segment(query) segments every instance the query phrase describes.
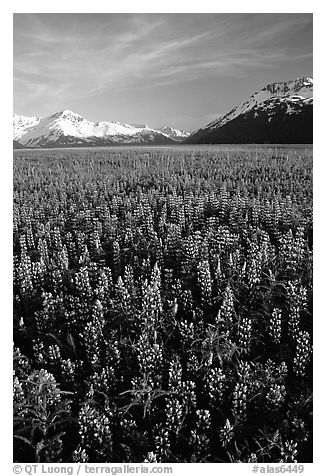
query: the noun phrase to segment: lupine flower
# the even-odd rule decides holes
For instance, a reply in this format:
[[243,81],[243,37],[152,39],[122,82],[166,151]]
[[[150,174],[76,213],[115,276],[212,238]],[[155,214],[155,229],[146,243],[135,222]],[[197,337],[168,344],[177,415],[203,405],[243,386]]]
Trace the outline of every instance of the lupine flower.
[[213,368],[209,370],[206,379],[206,384],[209,398],[212,408],[215,408],[216,404],[218,406],[222,405],[224,396],[226,379],[226,375],[224,374],[222,369]]
[[184,411],[183,406],[177,398],[168,398],[166,405],[166,428],[173,431],[177,434],[181,429],[183,421]]
[[197,277],[201,292],[202,299],[206,304],[210,304],[211,300],[212,290],[212,281],[208,261],[202,261],[198,264],[197,271]]
[[282,312],[279,308],[274,308],[270,318],[268,331],[271,338],[274,343],[279,344],[281,340],[282,330]]
[[233,394],[233,406],[232,411],[235,419],[242,421],[246,419],[247,401],[247,396],[248,386],[244,383],[240,383],[238,382],[235,386],[235,388]]
[[281,454],[282,458],[281,462],[288,463],[297,463],[297,452],[298,454],[297,447],[297,443],[291,440],[289,441],[285,441],[283,446],[281,450]]
[[302,377],[306,375],[306,369],[309,362],[311,358],[312,348],[310,341],[310,336],[308,332],[304,331],[299,331],[297,339],[296,350],[296,354],[294,358],[293,367],[295,372],[297,376],[302,376]]
[[145,463],[157,463],[157,459],[155,453],[151,452],[149,452],[148,451],[147,456],[144,460]]
[[222,444],[222,446],[226,447],[230,444],[234,437],[234,431],[233,426],[227,418],[226,421],[224,425],[221,429],[219,433],[219,437]]
[[249,318],[245,317],[240,320],[238,330],[238,336],[239,346],[242,348],[243,352],[248,353],[250,350],[251,341],[252,333],[252,320]]
[[284,404],[285,400],[286,393],[285,386],[274,383],[270,388],[267,393],[266,396],[266,406],[269,411],[278,411],[283,404]]

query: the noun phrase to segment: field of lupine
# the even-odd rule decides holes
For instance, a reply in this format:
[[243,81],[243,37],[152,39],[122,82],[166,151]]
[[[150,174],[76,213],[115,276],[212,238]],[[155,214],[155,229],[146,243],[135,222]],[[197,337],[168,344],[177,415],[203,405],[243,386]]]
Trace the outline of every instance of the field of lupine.
[[216,151],[174,149],[17,151],[14,160],[14,460],[21,462],[312,462],[312,150],[240,148]]

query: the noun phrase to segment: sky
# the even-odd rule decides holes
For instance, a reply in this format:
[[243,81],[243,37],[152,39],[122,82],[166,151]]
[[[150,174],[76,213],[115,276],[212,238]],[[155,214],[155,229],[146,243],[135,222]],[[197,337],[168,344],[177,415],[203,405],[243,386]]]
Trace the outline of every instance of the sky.
[[116,121],[124,123],[146,123],[153,127],[170,126],[190,131],[205,125],[241,102],[253,93],[271,82],[291,80],[303,76],[313,76],[312,40],[313,35],[312,14],[296,13],[282,14],[224,14],[218,13],[122,14],[106,13],[100,14],[52,13],[36,14],[14,13],[14,113],[28,116],[45,116],[68,108],[92,121]]

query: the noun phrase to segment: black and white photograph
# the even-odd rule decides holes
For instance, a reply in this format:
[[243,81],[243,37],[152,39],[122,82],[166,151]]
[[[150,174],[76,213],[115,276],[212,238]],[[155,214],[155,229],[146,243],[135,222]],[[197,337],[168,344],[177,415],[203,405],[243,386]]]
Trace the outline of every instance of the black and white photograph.
[[29,474],[26,469],[43,463],[55,473],[68,464],[86,474],[87,464],[121,468],[124,473],[138,463],[140,472],[172,473],[173,463],[251,463],[243,474],[259,473],[270,464],[281,472],[303,473],[305,464],[313,461],[313,13],[302,13],[213,13],[131,13],[89,12],[13,13],[13,160],[12,164],[13,300],[13,461],[15,473]]

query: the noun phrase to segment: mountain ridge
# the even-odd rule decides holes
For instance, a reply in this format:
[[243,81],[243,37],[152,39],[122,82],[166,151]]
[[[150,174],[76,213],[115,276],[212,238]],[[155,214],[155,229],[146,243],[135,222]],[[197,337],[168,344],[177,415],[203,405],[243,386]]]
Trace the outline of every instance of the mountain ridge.
[[302,77],[294,80],[270,83],[254,93],[243,102],[226,113],[193,133],[185,139],[185,143],[305,143],[312,143],[313,132],[312,128],[313,88],[313,79],[309,77]]
[[96,122],[89,121],[81,115],[69,110],[62,110],[45,117],[31,117],[14,115],[13,122],[14,134],[13,132],[14,147],[20,147],[39,148],[39,147],[94,146],[124,144],[172,144],[181,141],[191,133],[171,128],[167,126],[160,129],[154,129],[145,124],[132,125],[106,121]]
[[81,147],[115,145],[163,145],[181,143],[189,144],[254,143],[313,143],[313,79],[307,75],[290,81],[283,81],[270,83],[254,93],[238,105],[225,114],[218,117],[203,127],[191,133],[167,126],[154,129],[145,124],[124,124],[119,122],[107,121],[93,122],[74,112],[67,109],[59,111],[42,118],[34,116],[30,117],[15,114],[13,120],[13,148],[68,147]]

